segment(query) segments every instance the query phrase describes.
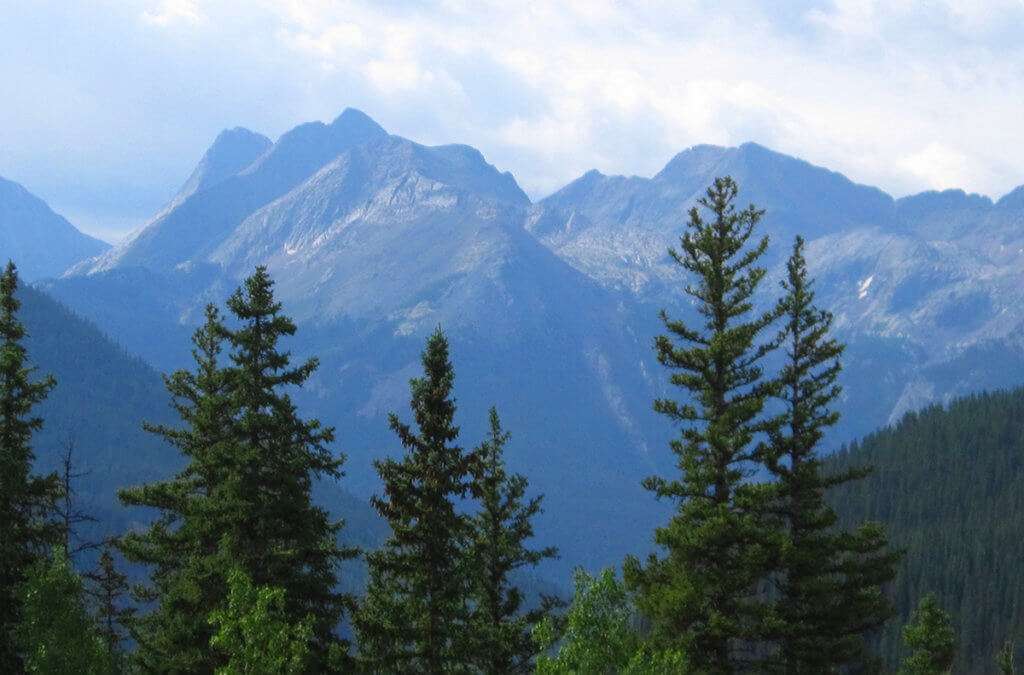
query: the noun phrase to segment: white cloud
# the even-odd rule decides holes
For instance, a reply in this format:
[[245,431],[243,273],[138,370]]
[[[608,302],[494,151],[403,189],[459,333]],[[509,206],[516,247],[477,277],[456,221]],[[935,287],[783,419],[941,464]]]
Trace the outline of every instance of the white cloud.
[[926,146],[899,159],[896,164],[910,175],[919,179],[923,186],[937,190],[958,188],[980,179],[997,180],[996,176],[989,175],[987,167],[973,158],[945,144],[938,142],[931,142]]
[[200,10],[198,0],[159,0],[153,8],[144,10],[141,15],[144,22],[163,27],[178,23],[191,24],[198,24],[204,21],[205,17]]
[[[656,6],[627,2],[588,1],[556,4],[442,3],[430,9],[352,2],[342,4],[293,1],[284,14],[312,44],[333,43],[329,33],[342,21],[357,24],[367,37],[357,46],[332,51],[340,66],[359,72],[383,96],[403,94],[403,102],[422,101],[420,125],[404,123],[397,131],[408,135],[474,143],[499,163],[509,167],[533,194],[548,192],[591,166],[614,172],[650,174],[683,146],[701,142],[732,144],[752,139],[852,174],[852,178],[901,193],[964,180],[970,189],[999,193],[1024,179],[1024,162],[990,144],[991,131],[964,129],[970,119],[985,119],[985,128],[1012,133],[1011,121],[1024,87],[1013,75],[1024,66],[1023,52],[957,39],[969,26],[975,36],[1024,16],[1020,0],[1004,0],[1000,7],[981,10],[958,0],[947,0],[927,13],[911,1],[844,0],[812,6],[782,18],[760,12],[754,3],[734,7],[731,14],[717,5],[664,3]],[[466,81],[465,60],[486,64],[499,78],[530,94],[532,106],[521,106],[514,93]],[[954,137],[963,161],[926,161],[921,151]],[[455,119],[437,119],[453,89],[466,92]]]

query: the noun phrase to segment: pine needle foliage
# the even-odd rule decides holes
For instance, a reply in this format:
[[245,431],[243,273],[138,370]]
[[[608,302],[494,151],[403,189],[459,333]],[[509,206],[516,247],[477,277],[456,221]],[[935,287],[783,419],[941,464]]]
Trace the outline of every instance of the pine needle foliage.
[[454,375],[445,334],[439,329],[430,336],[422,355],[423,376],[410,381],[411,405],[416,425],[415,430],[392,413],[389,424],[406,450],[403,458],[379,460],[375,465],[383,483],[383,495],[373,499],[373,505],[391,526],[391,535],[382,548],[367,555],[370,577],[367,592],[356,623],[362,667],[373,672],[418,673],[469,672],[473,666],[472,641],[469,631],[471,607],[471,570],[466,552],[473,529],[471,516],[460,510],[459,503],[470,494],[478,458],[456,444],[460,430],[454,423],[456,404],[453,397]]
[[803,238],[797,237],[788,264],[778,311],[784,323],[780,339],[785,358],[776,394],[784,409],[770,433],[771,441],[765,453],[767,467],[775,480],[770,486],[776,491],[775,511],[785,525],[785,536],[779,568],[773,576],[777,590],[778,650],[762,667],[785,673],[822,673],[863,662],[868,657],[864,635],[880,627],[895,612],[882,587],[893,579],[899,555],[888,550],[885,534],[879,525],[869,523],[850,531],[836,528],[837,515],[825,499],[828,489],[864,477],[868,472],[861,468],[830,474],[822,469],[819,446],[826,429],[835,424],[840,415],[832,408],[841,391],[837,383],[843,346],[830,336],[833,315],[814,306],[813,281],[808,277]]
[[293,367],[289,353],[281,350],[279,343],[297,330],[273,295],[273,282],[261,266],[226,303],[237,327],[228,327],[216,307],[207,307],[205,324],[194,335],[195,370],[175,372],[165,380],[182,425],[149,427],[181,452],[188,464],[175,478],[121,491],[123,503],[159,509],[160,516],[147,530],[126,535],[119,544],[127,559],[152,566],[151,584],[138,591],[139,600],[156,602],[156,608],[135,622],[133,633],[139,645],[136,655],[139,667],[150,672],[213,672],[224,665],[224,656],[210,647],[212,629],[206,618],[225,603],[230,571],[239,567],[254,583],[284,589],[287,614],[296,622],[311,614],[314,618],[311,649],[314,668],[326,668],[337,639],[334,632],[345,608],[353,606],[353,599],[336,591],[335,566],[340,561],[354,557],[357,552],[336,543],[342,523],[331,522],[325,511],[311,502],[314,478],[340,478],[343,458],[334,456],[329,449],[334,430],[300,417],[288,391],[303,384],[318,367],[314,358]]
[[515,584],[513,576],[518,571],[535,567],[544,560],[558,557],[556,548],[529,549],[528,542],[533,536],[533,520],[541,511],[542,496],[526,499],[528,482],[525,476],[507,473],[503,452],[511,436],[502,427],[497,410],[492,408],[489,415],[490,436],[476,451],[479,458],[473,490],[481,508],[472,521],[472,539],[468,552],[472,566],[472,589],[473,609],[470,619],[470,630],[474,643],[472,651],[479,671],[496,675],[531,672],[533,659],[538,650],[531,634],[534,626],[546,617],[560,604],[555,597],[542,597],[537,607],[524,611],[524,594]]
[[739,188],[731,178],[718,178],[691,212],[679,249],[668,253],[696,281],[685,288],[703,322],[695,326],[661,313],[668,334],[657,337],[655,345],[659,362],[671,371],[671,383],[684,391],[686,403],[666,398],[655,401],[655,409],[682,428],[681,437],[671,442],[681,475],[674,479],[651,477],[644,485],[659,497],[673,500],[679,507],[669,524],[656,530],[655,541],[666,556],[651,555],[645,564],[630,557],[624,567],[626,583],[637,594],[638,609],[651,623],[651,641],[659,649],[680,649],[698,672],[731,672],[748,658],[746,646],[767,634],[771,620],[758,585],[772,567],[779,544],[779,528],[767,519],[769,490],[747,480],[761,458],[757,437],[770,423],[762,411],[776,385],[763,374],[762,361],[775,347],[775,340],[762,338],[777,313],[754,311],[751,299],[766,271],[757,264],[769,245],[767,236],[754,241],[754,232],[763,212],[751,206],[741,210],[735,206]]
[[28,568],[46,556],[52,546],[60,542],[60,527],[51,517],[60,494],[57,475],[42,477],[33,474],[34,454],[31,437],[43,427],[43,420],[32,412],[47,396],[56,384],[52,377],[36,378],[23,342],[26,336],[24,327],[18,318],[20,303],[16,296],[19,282],[16,266],[10,261],[0,277],[0,672],[18,672],[22,665],[12,634],[19,620],[21,603],[16,590],[24,579]]

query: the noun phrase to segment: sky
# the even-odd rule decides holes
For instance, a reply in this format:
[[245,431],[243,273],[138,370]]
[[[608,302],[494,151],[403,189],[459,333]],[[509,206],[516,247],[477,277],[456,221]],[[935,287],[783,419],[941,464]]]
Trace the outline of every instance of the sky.
[[426,144],[465,143],[479,148],[493,165],[512,172],[531,198],[541,198],[593,167],[610,174],[654,175],[675,153],[698,143],[733,145],[752,140],[901,196],[929,189],[961,188],[998,198],[1024,180],[1024,0],[886,0],[823,0],[818,2],[565,0],[555,2],[346,0],[30,0],[0,0],[0,175],[23,184],[85,231],[112,241],[145,222],[176,190],[220,130],[242,125],[274,138],[304,121],[333,119],[346,107],[360,108],[392,132]]

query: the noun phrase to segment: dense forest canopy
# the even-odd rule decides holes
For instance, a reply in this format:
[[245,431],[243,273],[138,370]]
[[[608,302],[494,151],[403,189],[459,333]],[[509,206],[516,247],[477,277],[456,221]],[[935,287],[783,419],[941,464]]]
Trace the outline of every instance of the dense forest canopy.
[[[1009,638],[1024,643],[1024,583],[1020,580],[1024,562],[1024,389],[978,394],[906,415],[900,422],[856,442],[827,460],[828,469],[838,471],[857,466],[874,466],[874,471],[864,480],[837,487],[830,497],[843,524],[874,520],[885,523],[894,545],[906,552],[891,592],[904,620],[924,593],[934,592],[944,608],[952,612],[960,646],[955,672],[992,672],[989,659]],[[891,664],[901,652],[897,620],[885,629],[879,648]]]

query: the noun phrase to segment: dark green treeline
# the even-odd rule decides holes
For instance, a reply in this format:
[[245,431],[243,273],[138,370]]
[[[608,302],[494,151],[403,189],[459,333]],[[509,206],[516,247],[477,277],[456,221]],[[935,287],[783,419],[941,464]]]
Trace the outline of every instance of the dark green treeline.
[[[1024,643],[1024,485],[1024,390],[972,395],[949,404],[908,414],[900,422],[844,449],[827,460],[828,470],[839,473],[867,461],[877,469],[862,481],[838,487],[829,498],[844,525],[871,519],[885,523],[894,544],[906,552],[891,593],[904,623],[923,596],[934,592],[942,607],[951,612],[959,646],[954,672],[994,673],[991,657],[1010,639],[1021,649]],[[888,666],[894,668],[907,653],[901,644],[900,622],[891,622],[885,629],[878,647]]]

